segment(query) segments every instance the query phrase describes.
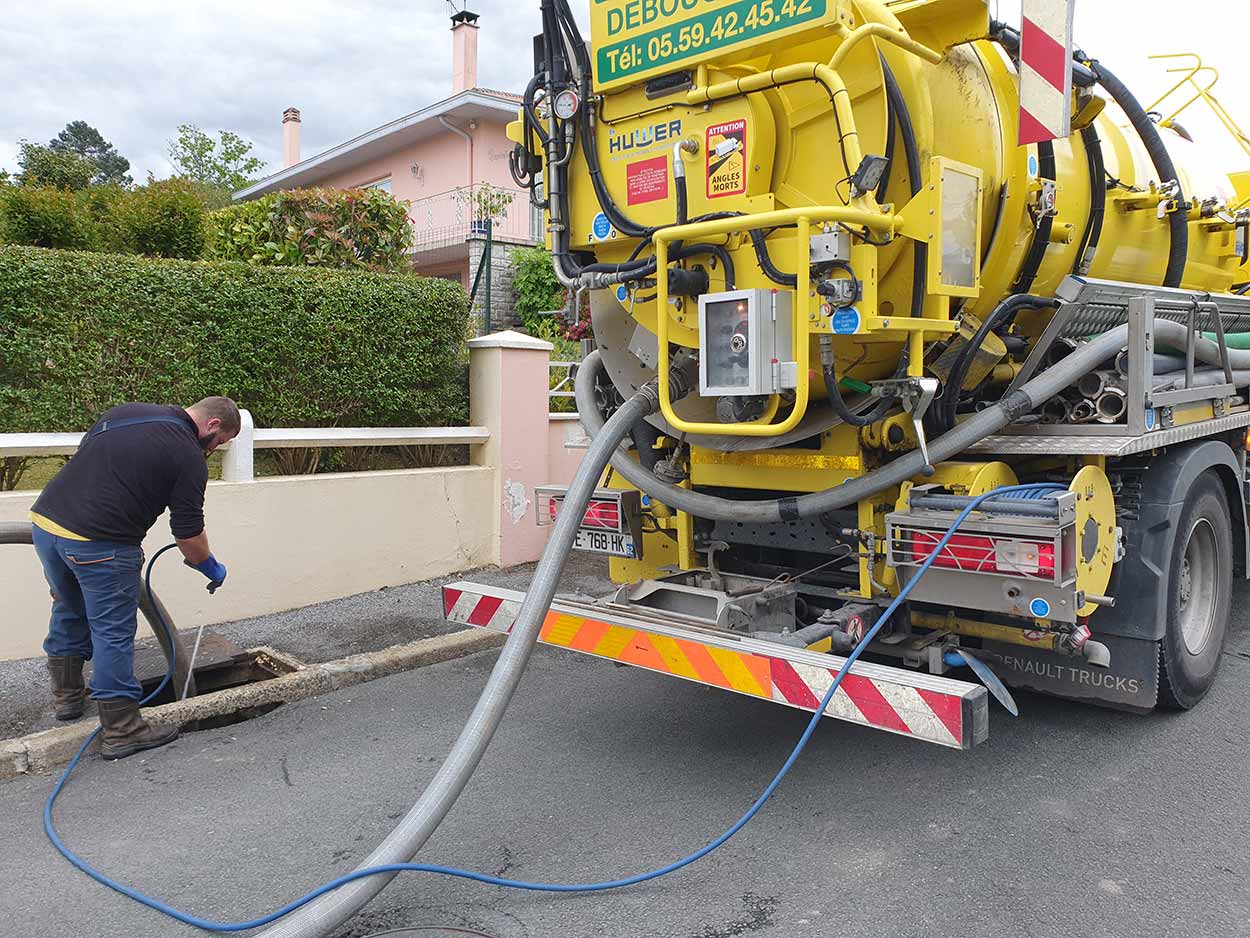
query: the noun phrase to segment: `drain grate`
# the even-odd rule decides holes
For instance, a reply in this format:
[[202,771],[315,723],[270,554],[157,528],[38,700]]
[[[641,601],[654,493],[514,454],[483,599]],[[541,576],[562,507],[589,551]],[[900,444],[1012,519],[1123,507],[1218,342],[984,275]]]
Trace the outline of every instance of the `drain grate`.
[[[290,673],[298,668],[265,649],[244,649],[221,634],[205,630],[195,662],[194,679],[197,695],[253,684]],[[145,694],[151,693],[164,678],[167,662],[161,649],[153,643],[136,648],[135,672]],[[194,731],[236,724],[264,715],[279,707],[280,702],[241,709],[228,714],[199,720],[184,725],[184,731]],[[175,687],[167,686],[151,705],[170,703],[176,699]],[[196,629],[180,630],[180,640],[187,649],[194,648]]]

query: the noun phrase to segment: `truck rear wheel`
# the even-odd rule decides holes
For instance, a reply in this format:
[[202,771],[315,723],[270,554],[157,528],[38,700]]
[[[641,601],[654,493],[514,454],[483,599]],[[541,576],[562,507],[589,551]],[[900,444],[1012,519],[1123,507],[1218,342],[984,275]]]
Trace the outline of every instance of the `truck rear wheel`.
[[1225,490],[1212,471],[1201,474],[1189,492],[1173,541],[1166,614],[1166,631],[1160,645],[1160,706],[1172,709],[1189,709],[1196,705],[1212,686],[1220,664],[1230,613],[1233,551],[1231,521]]

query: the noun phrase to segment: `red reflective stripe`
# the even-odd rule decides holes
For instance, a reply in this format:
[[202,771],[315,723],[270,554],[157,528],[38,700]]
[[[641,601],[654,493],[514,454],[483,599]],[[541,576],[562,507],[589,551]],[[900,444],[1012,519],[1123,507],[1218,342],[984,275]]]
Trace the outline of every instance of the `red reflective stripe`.
[[962,744],[963,739],[962,728],[962,699],[955,696],[942,694],[925,689],[917,688],[917,692],[938,718],[950,732],[955,740]]
[[462,591],[445,587],[443,590],[443,601],[445,617],[449,617],[454,607],[462,594]]
[[1026,109],[1022,107],[1020,111],[1020,126],[1019,145],[1025,146],[1055,139],[1056,134],[1038,120]]
[[1066,47],[1058,40],[1025,16],[1023,23],[1021,54],[1023,63],[1028,65],[1057,90],[1063,94],[1067,86],[1067,72],[1069,68]]
[[[911,735],[911,730],[877,688],[871,679],[848,673],[843,680],[841,686],[863,715],[868,723]],[[837,671],[831,671],[831,675],[836,675]]]
[[770,658],[770,678],[772,682],[788,703],[814,711],[819,705],[820,701],[797,673],[790,663],[782,659]]
[[467,619],[468,624],[479,626],[484,626],[488,625],[492,617],[502,604],[502,599],[488,596],[480,599]]

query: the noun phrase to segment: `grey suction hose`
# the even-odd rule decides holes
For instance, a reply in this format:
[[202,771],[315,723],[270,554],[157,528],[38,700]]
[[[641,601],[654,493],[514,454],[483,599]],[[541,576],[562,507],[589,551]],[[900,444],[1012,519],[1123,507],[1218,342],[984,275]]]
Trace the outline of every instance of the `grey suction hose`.
[[[848,506],[923,474],[925,463],[920,450],[912,451],[869,473],[822,492],[777,500],[755,501],[736,501],[689,490],[659,480],[623,451],[616,450],[611,457],[612,468],[633,485],[669,507],[704,519],[745,523],[775,523],[817,517]],[[995,404],[978,413],[929,443],[928,450],[932,464],[947,460],[1034,410],[1071,385],[1078,377],[1116,355],[1127,342],[1128,328],[1125,324],[1081,346],[1059,362]],[[596,442],[606,426],[598,410],[594,389],[595,379],[603,367],[598,351],[589,355],[579,370],[575,384],[577,406],[583,426]],[[1178,324],[1156,320],[1156,335],[1170,334],[1183,338],[1187,330]]]
[[[174,661],[173,685],[176,695],[178,686],[184,688],[183,699],[194,696],[196,691],[193,675],[190,670],[188,657],[173,625],[173,619],[157,595],[152,593],[150,602],[146,590],[140,588],[140,609],[157,638],[165,658]],[[33,545],[33,534],[31,524],[24,522],[0,522],[0,544],[20,544]],[[162,615],[165,622],[170,623],[170,627],[167,631],[161,624]]]
[[[1205,387],[1225,384],[1226,376],[1222,368],[1217,368],[1196,372],[1193,376],[1191,387]],[[1185,371],[1180,371],[1154,376],[1154,389],[1159,390],[1173,388],[1182,388],[1185,383]],[[1242,368],[1232,370],[1233,386],[1238,388],[1250,386],[1250,370]]]
[[[430,837],[457,800],[485,752],[521,678],[554,595],[586,507],[598,483],[602,471],[635,422],[658,409],[658,395],[653,381],[627,401],[600,430],[587,452],[565,498],[511,632],[477,704],[440,769],[411,810],[358,868],[409,861]],[[356,880],[318,898],[260,933],[268,938],[321,938],[337,929],[384,888],[396,874],[387,873]]]

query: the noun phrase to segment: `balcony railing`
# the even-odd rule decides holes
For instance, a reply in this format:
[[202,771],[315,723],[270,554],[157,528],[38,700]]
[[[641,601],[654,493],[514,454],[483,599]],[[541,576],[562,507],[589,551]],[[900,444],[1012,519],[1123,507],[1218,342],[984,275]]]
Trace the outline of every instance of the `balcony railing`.
[[485,235],[486,219],[481,207],[483,203],[499,205],[499,196],[512,200],[494,215],[493,237],[498,240],[536,243],[542,239],[542,214],[531,205],[528,192],[520,189],[482,185],[455,188],[411,203],[409,213],[414,232],[414,250],[419,252],[461,243],[472,237]]

